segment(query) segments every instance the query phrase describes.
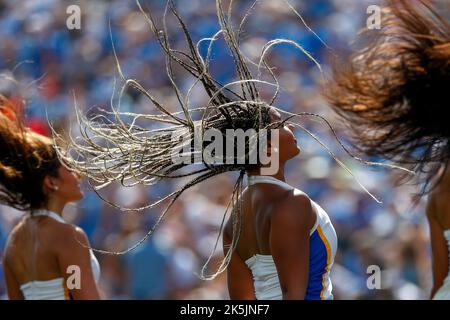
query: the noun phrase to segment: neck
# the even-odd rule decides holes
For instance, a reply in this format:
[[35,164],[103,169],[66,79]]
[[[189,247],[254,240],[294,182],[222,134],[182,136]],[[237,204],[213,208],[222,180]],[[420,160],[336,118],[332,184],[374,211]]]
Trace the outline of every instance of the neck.
[[[278,171],[276,173],[272,175],[267,175],[269,176],[285,182],[286,181],[284,171],[285,173],[285,169],[284,162],[282,165],[280,162],[280,167]],[[256,175],[261,175],[261,169],[255,169],[253,170],[248,170],[247,173],[249,176]]]
[[63,203],[59,201],[56,199],[50,199],[47,204],[43,209],[45,209],[53,212],[58,214],[58,215],[62,216],[62,213],[65,206],[65,203]]

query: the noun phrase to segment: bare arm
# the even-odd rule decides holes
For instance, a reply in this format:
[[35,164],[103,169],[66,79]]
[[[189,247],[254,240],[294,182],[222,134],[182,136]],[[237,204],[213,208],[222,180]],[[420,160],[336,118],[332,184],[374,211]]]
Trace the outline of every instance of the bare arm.
[[311,200],[305,195],[291,196],[278,206],[274,210],[271,221],[270,241],[271,253],[275,262],[282,292],[284,300],[299,300],[305,298],[308,283],[309,261],[309,243],[310,229],[315,221],[315,216],[311,206]]
[[82,229],[71,225],[66,225],[65,235],[62,235],[61,242],[59,247],[58,258],[61,272],[64,276],[64,282],[70,284],[75,283],[73,276],[76,272],[68,272],[69,266],[75,266],[79,268],[80,283],[80,287],[72,289],[70,291],[74,299],[79,300],[85,299],[88,300],[93,300],[100,299],[99,292],[94,277],[91,265],[91,261],[89,249],[81,245],[79,242],[85,245],[89,244],[87,236]]
[[449,253],[446,240],[443,233],[444,231],[438,221],[436,217],[436,207],[434,202],[434,198],[435,197],[431,196],[427,206],[427,215],[429,223],[430,230],[430,234],[432,250],[433,270],[433,287],[431,293],[431,299],[442,285],[444,280],[447,275],[449,271],[449,262],[448,255]]
[[[230,299],[235,300],[255,300],[256,298],[253,283],[253,279],[251,271],[237,253],[238,252],[233,252],[232,255],[231,260],[227,268],[227,278],[228,288]],[[226,228],[223,233],[223,246],[224,254],[228,253],[231,243],[231,238],[227,232]]]
[[24,297],[20,289],[20,286],[15,277],[12,271],[9,267],[7,263],[6,258],[4,258],[3,261],[3,265],[7,290],[8,296],[10,300],[24,300]]

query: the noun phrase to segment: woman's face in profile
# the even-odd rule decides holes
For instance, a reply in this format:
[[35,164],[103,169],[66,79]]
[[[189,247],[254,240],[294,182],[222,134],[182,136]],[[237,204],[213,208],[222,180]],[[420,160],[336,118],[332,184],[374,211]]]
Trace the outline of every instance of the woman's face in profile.
[[59,197],[64,201],[68,203],[71,202],[75,202],[80,200],[83,198],[83,194],[81,190],[81,177],[73,171],[68,170],[65,166],[61,165],[58,170],[58,177],[56,178],[58,187],[58,189],[56,192],[58,197]]
[[278,130],[279,136],[279,144],[277,147],[275,141],[270,141],[271,154],[277,153],[280,158],[279,160],[284,162],[295,157],[300,153],[300,149],[297,143],[294,133],[294,126],[290,124],[285,123],[281,125],[282,119],[280,114],[275,108],[270,108],[269,115],[270,113],[271,124],[272,122],[274,130]]

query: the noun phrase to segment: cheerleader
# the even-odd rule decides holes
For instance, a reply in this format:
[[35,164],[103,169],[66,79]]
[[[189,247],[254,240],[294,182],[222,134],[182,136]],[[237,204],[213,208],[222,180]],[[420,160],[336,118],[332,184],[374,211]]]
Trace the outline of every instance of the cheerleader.
[[[427,213],[431,232],[434,284],[431,295],[435,299],[450,299],[449,251],[450,247],[450,208],[448,201],[450,186],[450,173],[448,169],[450,157],[450,128],[447,115],[449,99],[448,92],[450,84],[450,23],[427,1],[390,0],[383,12],[382,30],[367,33],[373,35],[364,47],[355,53],[347,64],[348,68],[336,68],[332,84],[325,91],[330,103],[348,126],[357,149],[371,156],[378,156],[413,167],[423,183],[422,195],[429,194]],[[450,8],[450,0],[438,2]]]
[[[280,169],[273,175],[261,175],[261,168],[247,170],[248,186],[240,196],[242,203],[242,230],[227,270],[230,299],[278,300],[283,299],[328,300],[333,298],[330,274],[337,248],[337,236],[327,213],[305,193],[287,183],[284,172],[285,163],[300,153],[293,131],[293,125],[287,125],[279,128],[279,147],[275,148],[271,143],[270,148],[276,149]],[[232,243],[232,221],[231,218],[225,229],[223,238],[224,252],[228,251]],[[280,122],[281,118],[279,113],[271,109],[270,114],[273,122]]]
[[99,264],[92,252],[88,248],[88,238],[82,229],[66,222],[62,216],[63,209],[68,203],[80,200],[83,196],[80,187],[80,177],[63,166],[59,160],[51,139],[36,133],[24,127],[13,109],[8,106],[7,100],[2,98],[0,117],[0,203],[26,212],[23,217],[12,230],[8,238],[4,252],[3,265],[9,299],[44,299],[48,300],[73,299],[99,299],[99,293],[96,282],[99,277]]

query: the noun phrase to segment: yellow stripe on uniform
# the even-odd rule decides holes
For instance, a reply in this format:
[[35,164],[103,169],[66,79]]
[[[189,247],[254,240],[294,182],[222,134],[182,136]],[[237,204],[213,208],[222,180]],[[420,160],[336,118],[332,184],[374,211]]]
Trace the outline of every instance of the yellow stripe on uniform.
[[326,287],[325,283],[326,279],[325,277],[329,271],[330,260],[331,256],[331,248],[327,238],[326,238],[320,225],[319,225],[317,229],[320,237],[326,248],[327,258],[327,265],[325,271],[326,271],[322,276],[322,289],[320,294],[321,300],[324,300],[324,291]]

